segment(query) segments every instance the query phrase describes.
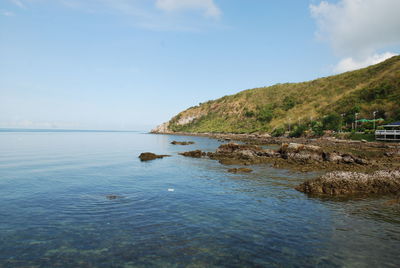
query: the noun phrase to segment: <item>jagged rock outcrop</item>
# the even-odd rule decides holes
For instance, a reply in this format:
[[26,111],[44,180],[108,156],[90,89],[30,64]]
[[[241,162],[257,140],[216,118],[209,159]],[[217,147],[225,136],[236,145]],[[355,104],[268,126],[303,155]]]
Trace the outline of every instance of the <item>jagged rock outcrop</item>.
[[169,126],[170,123],[168,122],[166,122],[156,127],[152,130],[151,129],[151,133],[172,133],[172,131],[170,131]]

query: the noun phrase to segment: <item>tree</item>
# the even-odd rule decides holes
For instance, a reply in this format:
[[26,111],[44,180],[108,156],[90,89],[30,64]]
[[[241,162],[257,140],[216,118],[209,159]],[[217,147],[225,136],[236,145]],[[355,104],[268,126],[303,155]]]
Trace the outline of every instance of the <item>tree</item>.
[[337,131],[341,129],[340,128],[342,124],[342,119],[340,115],[336,113],[332,113],[323,118],[322,123],[324,131],[325,130],[333,130]]
[[257,120],[264,122],[270,122],[274,116],[273,109],[270,105],[267,105],[261,108],[260,109],[257,116]]

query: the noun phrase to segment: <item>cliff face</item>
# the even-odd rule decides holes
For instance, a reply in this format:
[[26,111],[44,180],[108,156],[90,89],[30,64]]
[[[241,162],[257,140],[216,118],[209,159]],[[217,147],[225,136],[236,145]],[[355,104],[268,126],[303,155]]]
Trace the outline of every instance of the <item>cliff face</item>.
[[344,115],[344,120],[350,122],[354,119],[354,113],[358,113],[359,118],[371,118],[373,112],[377,111],[376,116],[384,118],[388,121],[395,120],[400,120],[400,56],[396,56],[381,63],[363,69],[301,83],[278,84],[273,86],[247,90],[215,100],[206,102],[181,112],[169,121],[156,128],[154,132],[221,132],[241,133],[260,132],[269,132],[288,125],[322,118],[333,113]]
[[159,125],[152,130],[151,129],[151,133],[169,133],[172,131],[170,130],[169,129],[169,122],[166,122],[164,123],[160,125]]

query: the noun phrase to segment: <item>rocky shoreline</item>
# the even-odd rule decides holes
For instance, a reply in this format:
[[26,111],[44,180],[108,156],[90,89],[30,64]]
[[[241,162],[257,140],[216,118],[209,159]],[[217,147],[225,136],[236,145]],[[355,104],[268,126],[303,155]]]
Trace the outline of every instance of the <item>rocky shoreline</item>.
[[281,163],[282,168],[286,162],[286,167],[297,170],[304,171],[324,169],[330,165],[344,170],[350,166],[355,169],[365,169],[370,165],[370,161],[360,157],[355,156],[349,153],[329,152],[324,151],[321,147],[313,145],[307,145],[295,143],[283,144],[278,150],[264,149],[260,146],[254,145],[233,143],[231,142],[219,146],[215,152],[203,152],[200,150],[179,153],[184,156],[198,158],[203,157],[207,157],[214,160],[218,160],[221,164],[228,165],[250,165],[266,163],[272,163],[276,166]]
[[[215,152],[205,152],[198,150],[179,153],[187,157],[214,159],[224,165],[239,165],[246,166],[260,164],[269,164],[277,168],[282,168],[301,172],[322,171],[327,173],[321,177],[306,181],[295,188],[307,194],[330,195],[379,194],[400,194],[400,143],[369,142],[363,141],[342,140],[331,137],[327,137],[315,139],[299,138],[277,138],[264,134],[225,134],[203,133],[155,133],[160,134],[209,137],[224,142]],[[244,173],[251,172],[251,168],[229,168],[230,173]],[[279,149],[265,149],[265,145],[279,145]]]
[[[328,161],[313,161],[312,157],[316,157],[315,153],[305,164],[298,160],[304,157],[304,152],[298,153],[292,157],[289,157],[265,159],[260,162],[268,162],[278,168],[287,168],[293,170],[306,172],[311,171],[353,171],[370,173],[378,170],[385,169],[390,170],[400,168],[400,143],[369,142],[363,141],[337,139],[333,137],[311,138],[296,138],[272,137],[267,134],[227,134],[205,133],[167,132],[151,132],[157,134],[188,136],[198,136],[216,139],[222,142],[229,142],[233,141],[242,143],[247,145],[264,146],[272,145],[277,146],[282,146],[282,144],[301,144],[309,149],[313,146],[319,146],[323,152],[315,160],[322,158]],[[225,163],[232,162],[232,159],[228,160],[226,158]],[[246,161],[250,164],[258,161]],[[291,156],[294,152],[287,152]],[[201,157],[198,152],[196,157]],[[346,165],[340,163],[345,161]]]

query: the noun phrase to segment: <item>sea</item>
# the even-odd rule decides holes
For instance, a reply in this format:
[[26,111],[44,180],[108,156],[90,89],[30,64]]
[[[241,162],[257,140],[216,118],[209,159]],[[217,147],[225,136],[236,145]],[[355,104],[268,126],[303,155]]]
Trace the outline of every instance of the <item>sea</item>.
[[[98,131],[0,129],[0,267],[381,267],[400,267],[400,205],[389,205],[388,201],[394,197],[355,197],[346,199],[310,197],[293,188],[307,179],[317,177],[320,173],[300,173],[265,165],[253,165],[251,174],[230,174],[226,169],[239,166],[225,166],[214,160],[183,157],[178,153],[191,150],[213,151],[224,142],[204,137],[161,135],[150,134],[145,131]],[[143,152],[172,155],[165,158],[142,163],[138,157]],[[172,140],[196,142],[190,146],[171,145]]]

